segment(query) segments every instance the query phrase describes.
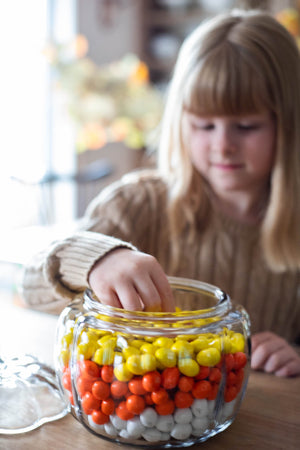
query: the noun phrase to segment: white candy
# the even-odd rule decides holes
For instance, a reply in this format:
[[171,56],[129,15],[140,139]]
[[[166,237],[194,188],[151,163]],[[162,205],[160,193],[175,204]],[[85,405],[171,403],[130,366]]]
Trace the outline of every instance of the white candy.
[[223,420],[225,420],[232,416],[235,408],[236,403],[236,399],[235,399],[230,402],[225,403],[221,412],[222,421]]
[[157,428],[147,428],[142,435],[144,439],[148,441],[149,442],[156,442],[161,440],[162,434]]
[[120,430],[119,435],[119,436],[125,439],[129,439],[130,437],[130,436],[127,430],[124,429]]
[[174,419],[176,423],[181,424],[187,424],[191,422],[193,418],[193,416],[192,412],[190,408],[183,408],[181,409],[177,409],[174,414]]
[[149,407],[148,407],[140,414],[140,418],[141,422],[144,426],[152,428],[153,427],[156,425],[158,419],[158,415],[155,410]]
[[118,431],[111,422],[104,424],[104,429],[107,434],[114,437],[118,435]]
[[145,426],[141,423],[140,418],[136,416],[136,417],[127,421],[127,431],[131,438],[137,439],[141,437],[143,432],[145,431]]
[[156,428],[161,431],[164,432],[169,432],[173,429],[174,425],[174,420],[172,415],[168,415],[164,416],[159,416],[159,417],[156,424]]
[[195,399],[191,407],[192,412],[195,417],[206,417],[208,414],[208,401],[205,399]]
[[116,415],[111,415],[110,418],[111,422],[116,429],[118,430],[127,429],[127,421],[121,419]]
[[214,408],[215,410],[216,401],[214,400],[212,400],[207,402],[208,408],[208,415],[209,417],[213,417],[214,413]]
[[162,432],[161,435],[161,440],[164,441],[168,441],[170,438],[170,433],[166,432]]
[[179,440],[184,440],[188,438],[191,435],[192,431],[192,426],[189,424],[181,424],[177,423],[171,432],[171,436],[176,439]]
[[104,425],[100,425],[95,423],[92,419],[91,415],[88,415],[88,419],[89,425],[94,431],[98,432],[102,432],[104,429]]
[[207,417],[195,417],[192,422],[192,427],[193,429],[192,434],[195,436],[201,436],[208,427],[209,425],[209,421]]

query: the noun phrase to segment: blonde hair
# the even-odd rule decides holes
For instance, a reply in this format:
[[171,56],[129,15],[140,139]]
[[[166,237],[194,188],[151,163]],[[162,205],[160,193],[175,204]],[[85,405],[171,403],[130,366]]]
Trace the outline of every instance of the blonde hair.
[[266,260],[270,268],[276,271],[295,270],[300,268],[300,85],[300,60],[298,48],[293,38],[286,29],[267,13],[256,11],[234,11],[229,14],[218,16],[203,23],[185,40],[180,51],[169,88],[164,115],[161,127],[161,136],[158,155],[158,167],[170,186],[169,212],[173,226],[172,235],[174,239],[185,229],[189,228],[191,237],[200,223],[204,228],[209,217],[210,205],[204,180],[194,168],[190,160],[184,138],[182,119],[185,110],[201,115],[235,115],[269,110],[275,117],[277,139],[275,161],[270,180],[270,193],[269,204],[261,228],[261,240]]

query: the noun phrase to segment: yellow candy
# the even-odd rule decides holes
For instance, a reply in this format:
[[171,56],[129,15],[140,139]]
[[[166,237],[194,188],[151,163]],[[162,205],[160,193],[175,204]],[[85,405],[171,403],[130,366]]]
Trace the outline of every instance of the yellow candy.
[[217,348],[213,347],[212,347],[200,351],[197,355],[196,360],[197,358],[197,361],[200,365],[212,367],[219,363],[221,356],[220,352]]
[[236,333],[230,338],[231,344],[231,349],[232,353],[241,352],[243,352],[245,347],[245,341],[244,336],[240,333]]
[[110,344],[111,346],[115,347],[117,341],[117,337],[114,337],[110,334],[109,334],[102,337],[97,341],[100,346],[102,346],[106,344]]
[[70,355],[69,350],[65,349],[62,349],[60,353],[60,361],[63,366],[66,366],[68,364],[69,358]]
[[208,347],[208,344],[209,342],[206,336],[204,335],[199,335],[196,339],[191,342],[191,344],[193,347],[195,352],[197,353],[202,350]]
[[126,364],[127,369],[135,375],[141,375],[146,373],[147,372],[152,371],[156,369],[156,360],[154,356],[150,354],[144,354],[140,355],[132,355],[127,359]]
[[156,347],[152,344],[148,343],[144,343],[140,348],[141,353],[147,353],[154,354],[157,348],[158,347]]
[[114,360],[114,351],[112,346],[108,344],[109,345],[104,345],[95,352],[93,359],[97,364],[102,365],[109,365],[113,364]]
[[182,373],[187,376],[192,377],[196,376],[199,372],[200,369],[199,366],[195,360],[191,358],[183,358],[179,360],[178,364],[178,368],[180,371]]
[[139,349],[145,342],[143,340],[137,339],[135,339],[130,342],[130,346],[131,346],[135,347]]
[[173,340],[171,338],[165,337],[159,337],[152,343],[158,347],[171,348],[171,347],[173,344]]
[[177,354],[179,358],[185,358],[193,355],[194,351],[192,344],[184,340],[178,340],[172,345],[171,350],[173,351]]
[[134,354],[130,356],[129,356],[126,362],[126,367],[132,374],[137,375],[141,375],[144,373],[143,369],[141,365],[141,355]]
[[129,370],[128,369],[125,363],[122,363],[114,367],[114,374],[116,378],[120,381],[126,382],[130,380],[133,376],[133,373]]
[[232,352],[232,349],[231,340],[229,336],[223,336],[221,339],[222,351],[224,354],[228,354]]
[[208,341],[208,347],[211,348],[213,347],[219,350],[220,353],[222,348],[221,345],[221,340],[219,336],[212,336]]
[[68,348],[71,343],[72,343],[73,337],[73,332],[69,332],[71,333],[68,333],[62,337],[61,343],[62,347],[67,348]]
[[195,338],[195,335],[187,334],[183,334],[185,335],[177,335],[176,340],[180,340],[191,341]]
[[95,343],[80,343],[79,345],[78,343],[77,349],[78,355],[80,355],[84,356],[84,359],[90,359],[92,358],[97,347],[97,344]]
[[164,367],[174,367],[176,364],[177,359],[176,354],[176,353],[169,348],[165,348],[161,347],[162,348],[157,349],[155,353],[155,356],[159,363]]
[[142,355],[141,356],[141,366],[144,372],[143,373],[154,371],[156,368],[156,358],[151,354],[144,354]]
[[130,356],[135,355],[139,355],[140,353],[139,349],[135,347],[131,346],[127,346],[129,347],[123,349],[122,352],[125,359],[128,359]]

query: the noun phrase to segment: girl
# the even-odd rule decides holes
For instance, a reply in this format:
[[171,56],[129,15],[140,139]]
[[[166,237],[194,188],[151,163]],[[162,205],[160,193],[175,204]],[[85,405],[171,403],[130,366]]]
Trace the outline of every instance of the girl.
[[265,13],[237,11],[214,18],[199,26],[183,44],[170,86],[162,125],[158,157],[158,170],[132,174],[104,190],[90,205],[83,220],[81,231],[60,242],[54,243],[49,251],[27,266],[24,279],[24,297],[32,307],[58,312],[69,300],[90,285],[102,303],[134,310],[174,310],[173,300],[166,274],[194,278],[217,285],[228,293],[235,302],[244,305],[251,317],[253,338],[252,368],[274,373],[279,376],[300,375],[300,358],[293,346],[300,337],[300,212],[300,132],[298,124],[300,117],[300,61],[298,49],[292,37],[275,19]]

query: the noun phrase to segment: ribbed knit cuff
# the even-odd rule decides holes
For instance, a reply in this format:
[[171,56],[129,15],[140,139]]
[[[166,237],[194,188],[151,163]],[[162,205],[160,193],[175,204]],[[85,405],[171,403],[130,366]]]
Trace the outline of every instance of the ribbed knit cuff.
[[75,234],[71,237],[67,239],[62,243],[57,244],[52,250],[49,255],[46,266],[46,275],[49,281],[53,284],[57,284],[58,281],[57,276],[59,272],[60,283],[66,287],[73,291],[81,291],[88,287],[88,276],[91,269],[96,262],[110,251],[117,248],[127,248],[133,250],[138,250],[134,246],[127,242],[105,235],[98,233],[86,231],[82,231]]

